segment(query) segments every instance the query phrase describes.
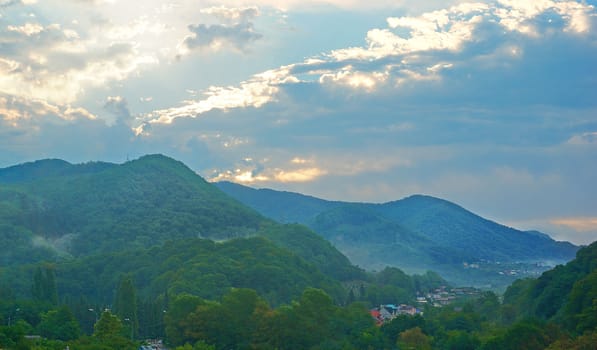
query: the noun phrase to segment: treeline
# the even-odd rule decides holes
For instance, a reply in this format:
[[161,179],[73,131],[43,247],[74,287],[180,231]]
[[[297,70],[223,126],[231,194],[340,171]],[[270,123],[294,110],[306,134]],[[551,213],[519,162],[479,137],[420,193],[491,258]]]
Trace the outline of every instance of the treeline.
[[[493,292],[485,292],[472,299],[440,308],[426,307],[423,316],[400,316],[378,327],[369,313],[370,308],[381,303],[412,303],[416,295],[444,283],[437,275],[408,276],[397,268],[388,268],[376,274],[365,274],[363,279],[340,282],[325,275],[299,257],[261,237],[217,243],[198,239],[169,243],[159,248],[87,258],[65,264],[46,264],[33,268],[28,276],[29,293],[27,298],[17,294],[4,283],[0,289],[0,346],[9,349],[119,349],[133,349],[139,346],[138,339],[159,338],[180,349],[460,349],[499,350],[514,349],[593,349],[597,339],[597,243],[581,249],[575,260],[547,272],[535,280],[522,280],[512,285],[505,294],[503,302]],[[92,284],[89,277],[99,277],[100,284]],[[30,334],[41,335],[41,339],[26,338]]]
[[[340,254],[330,255],[335,250],[306,251],[317,244],[302,244],[307,236],[298,230],[294,246],[296,253],[275,244],[269,239],[261,236],[233,240],[217,243],[210,240],[192,239],[173,241],[157,247],[97,255],[75,259],[66,262],[43,265],[56,275],[58,293],[63,300],[77,300],[83,297],[97,304],[109,305],[122,275],[133,276],[135,287],[141,299],[151,299],[164,294],[174,295],[188,293],[208,299],[217,299],[231,288],[249,288],[255,290],[272,305],[276,306],[298,298],[307,287],[319,288],[329,294],[337,304],[344,304],[362,298],[366,289],[367,301],[375,305],[391,300],[397,302],[411,302],[417,294],[448,283],[432,271],[422,275],[409,276],[397,268],[387,268],[377,274],[365,272],[344,262],[345,257]],[[39,269],[28,266],[3,270],[0,282],[10,287],[15,295],[21,297],[31,297],[31,281],[36,278]],[[285,240],[275,233],[268,232],[272,239]],[[300,257],[302,251],[313,256]],[[325,266],[325,259],[331,262]],[[297,225],[296,230],[304,229]]]
[[[72,327],[66,336],[46,332],[47,326],[40,326],[48,312],[59,312],[63,321],[67,319],[64,307],[68,309],[80,329],[80,334],[93,334],[94,325],[104,309],[110,309],[119,317],[127,334],[131,334],[134,339],[166,337],[166,317],[180,294],[205,301],[218,301],[231,290],[251,290],[272,312],[301,299],[305,290],[316,288],[338,307],[360,301],[364,309],[387,302],[402,303],[413,303],[418,292],[425,292],[447,283],[432,271],[422,275],[409,276],[397,268],[387,268],[379,273],[367,273],[344,263],[344,258],[340,253],[336,264],[333,254],[324,274],[319,268],[331,251],[325,248],[308,252],[307,247],[300,238],[287,238],[273,227],[266,234],[283,242],[296,243],[295,250],[298,254],[311,255],[313,263],[261,236],[231,240],[219,243],[202,239],[192,239],[173,241],[158,247],[90,256],[59,263],[46,263],[36,266],[25,266],[2,270],[0,309],[0,319],[6,326],[21,324],[26,333],[40,334],[51,339],[72,339]],[[293,228],[299,237],[303,228],[297,225]],[[332,276],[339,276],[345,279],[337,279]]]
[[[579,334],[556,321],[537,318],[510,319],[495,293],[488,292],[461,304],[440,308],[426,307],[424,316],[402,315],[378,327],[369,313],[367,303],[357,302],[344,306],[338,306],[327,293],[319,289],[307,288],[298,299],[273,309],[253,289],[230,289],[219,300],[208,300],[189,294],[180,294],[171,299],[162,315],[164,337],[167,343],[177,350],[256,349],[324,349],[328,350],[377,349],[397,350],[401,349],[496,350],[526,349],[535,350],[594,349],[597,339],[597,324],[592,324],[592,329]],[[67,346],[71,349],[135,349],[141,344],[132,315],[121,309],[101,312],[90,335],[84,335],[73,314],[67,306],[60,306],[41,313],[40,322],[34,327],[21,318],[9,326],[0,326],[0,344],[7,349],[63,349]],[[40,339],[24,338],[32,332],[42,335]],[[125,289],[118,294],[127,295],[126,277],[120,287]]]

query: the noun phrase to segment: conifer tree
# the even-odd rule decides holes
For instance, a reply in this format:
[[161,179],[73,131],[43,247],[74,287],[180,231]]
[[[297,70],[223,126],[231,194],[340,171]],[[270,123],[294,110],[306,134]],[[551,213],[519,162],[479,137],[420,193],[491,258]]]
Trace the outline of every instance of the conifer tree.
[[53,268],[47,267],[45,270],[45,274],[43,283],[44,289],[44,297],[50,304],[54,305],[58,305],[57,285],[56,283],[55,272]]
[[123,321],[123,325],[128,331],[132,339],[138,334],[137,302],[136,290],[132,278],[129,276],[123,276],[121,279],[116,295],[114,303],[114,313]]
[[32,293],[32,297],[36,300],[40,301],[43,300],[43,286],[42,288],[43,281],[42,283],[43,278],[42,274],[41,267],[38,266],[34,273],[33,280]]
[[58,303],[57,288],[54,269],[50,266],[46,266],[43,270],[39,265],[34,273],[33,280],[32,291],[32,295],[35,300],[48,303],[52,305],[57,305]]

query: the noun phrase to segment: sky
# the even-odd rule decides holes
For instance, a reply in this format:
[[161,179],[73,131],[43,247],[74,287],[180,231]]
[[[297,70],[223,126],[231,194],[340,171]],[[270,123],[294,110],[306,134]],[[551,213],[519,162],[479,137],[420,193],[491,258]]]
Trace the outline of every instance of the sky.
[[333,200],[387,202],[415,194],[426,194],[450,200],[484,217],[521,229],[539,229],[556,239],[585,244],[597,240],[597,13],[595,1],[509,0],[486,1],[352,0],[157,1],[107,0],[0,0],[0,168],[44,158],[59,158],[74,163],[93,161],[125,162],[145,154],[160,153],[176,158],[210,181],[228,180],[254,187],[293,191]]

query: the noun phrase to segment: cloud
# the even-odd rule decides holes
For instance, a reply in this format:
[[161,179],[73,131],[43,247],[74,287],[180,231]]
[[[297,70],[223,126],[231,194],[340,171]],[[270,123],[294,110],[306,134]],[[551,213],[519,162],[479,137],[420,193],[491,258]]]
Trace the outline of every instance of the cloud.
[[50,157],[54,158],[58,155],[63,158],[73,161],[83,161],[105,157],[117,148],[128,149],[123,144],[129,143],[130,129],[121,127],[108,127],[105,122],[94,115],[84,108],[51,104],[42,100],[24,99],[16,96],[2,95],[0,99],[0,140],[0,162],[10,164],[19,163],[25,160],[32,160]]
[[260,107],[267,103],[272,101],[279,90],[279,85],[283,84],[290,81],[296,81],[296,79],[288,74],[290,67],[281,67],[281,68],[264,72],[256,75],[249,80],[241,83],[239,87],[211,87],[203,93],[207,98],[200,100],[192,100],[182,107],[174,107],[167,109],[154,111],[145,117],[154,123],[170,123],[176,118],[190,117],[194,118],[203,113],[216,109],[226,110],[236,108]]
[[[523,93],[512,90],[512,94],[541,98],[548,102],[555,97],[548,93],[539,94],[534,86],[533,79],[545,80],[545,85],[550,86],[552,77],[524,65],[535,65],[537,59],[555,67],[563,63],[556,60],[564,55],[545,56],[545,51],[557,44],[573,45],[579,41],[569,40],[568,35],[578,35],[577,39],[588,38],[593,6],[572,2],[557,2],[545,0],[533,6],[534,2],[464,3],[447,9],[423,13],[419,16],[389,17],[387,29],[371,29],[366,36],[367,46],[334,50],[325,54],[258,74],[236,86],[223,87],[213,86],[203,92],[207,98],[189,101],[183,106],[158,111],[147,117],[155,122],[169,122],[176,117],[194,117],[212,110],[250,107],[259,108],[278,99],[280,95],[292,90],[297,85],[320,85],[327,88],[322,91],[333,94],[372,94],[390,97],[415,95],[432,87],[442,89],[446,96],[437,102],[454,101],[482,101],[491,98],[492,92],[478,85],[488,84],[487,76],[495,81],[496,88],[513,86],[515,81],[524,83],[517,89],[529,88]],[[253,14],[224,8],[217,8],[207,12],[229,20],[247,21]],[[446,89],[449,83],[461,84],[467,80],[467,89]],[[581,84],[575,83],[580,93],[574,98],[589,98],[587,91],[581,92]],[[210,35],[204,35],[206,42],[196,42],[200,46],[211,43]],[[561,21],[544,21],[544,15]],[[528,71],[526,76],[516,69],[524,69]],[[510,71],[510,75],[502,74],[500,70]],[[529,79],[528,73],[539,73]],[[197,36],[188,40],[203,40]],[[580,50],[581,44],[571,50]],[[581,65],[589,65],[588,60]],[[555,87],[554,94],[560,91]],[[436,92],[435,97],[443,96]],[[574,82],[570,76],[567,81]],[[506,98],[513,97],[505,93]]]
[[441,1],[435,0],[422,1],[402,0],[376,0],[372,1],[352,0],[240,0],[226,0],[220,2],[236,6],[243,4],[266,6],[288,11],[296,10],[301,11],[329,11],[348,10],[367,11],[383,9],[407,9],[411,11],[418,12],[459,2],[459,0],[445,0]]
[[288,169],[274,168],[267,168],[262,164],[250,162],[250,163],[233,170],[219,171],[216,170],[214,175],[209,180],[214,182],[219,181],[231,181],[248,184],[257,183],[269,183],[273,182],[282,183],[300,183],[313,181],[323,176],[327,175],[327,170],[316,167],[297,167],[295,162],[291,162],[295,165]]
[[31,5],[36,3],[38,1],[36,0],[0,0],[0,8],[5,8],[16,5]]
[[72,1],[84,4],[93,4],[98,5],[106,3],[113,3],[117,0],[70,0]]
[[545,220],[538,225],[544,224],[548,232],[554,232],[553,236],[557,239],[571,241],[577,244],[583,244],[587,245],[596,241],[597,241],[597,217],[561,217],[559,218]]
[[109,96],[106,101],[103,108],[110,113],[115,117],[117,122],[128,122],[133,118],[129,109],[127,101],[123,97],[119,96]]
[[181,54],[198,49],[209,49],[215,51],[228,48],[236,51],[243,52],[247,51],[249,44],[262,38],[262,34],[256,32],[253,24],[251,20],[259,15],[258,9],[254,7],[240,8],[212,7],[202,11],[202,13],[211,15],[223,22],[220,24],[207,25],[202,23],[189,25],[188,28],[191,33],[183,40]]
[[318,168],[303,168],[290,171],[279,170],[275,175],[275,180],[283,183],[292,182],[307,182],[312,181],[317,178],[326,174],[326,171]]
[[74,103],[87,88],[100,86],[115,81],[123,80],[142,67],[156,63],[155,58],[139,54],[136,48],[129,43],[115,42],[103,42],[96,39],[85,39],[74,29],[66,28],[59,24],[44,25],[36,22],[28,22],[21,25],[10,25],[0,30],[0,39],[2,46],[0,53],[0,91],[25,98],[43,99],[52,103],[63,104]]
[[[563,218],[553,219],[549,222],[555,225],[564,226],[573,229],[577,231],[586,232],[592,231],[597,232],[597,217],[583,217],[579,218]],[[594,238],[597,239],[597,237]]]
[[567,142],[567,144],[574,145],[597,145],[597,132],[586,132],[581,134],[572,136]]
[[251,23],[240,23],[231,26],[219,25],[214,25],[208,26],[204,24],[190,25],[189,30],[193,33],[184,39],[183,44],[187,49],[192,50],[199,48],[204,48],[208,47],[214,50],[218,50],[228,46],[241,52],[246,50],[248,44],[261,38],[261,34],[255,32]]
[[374,72],[370,73],[366,72],[353,71],[352,66],[347,66],[341,70],[333,73],[328,73],[322,74],[319,80],[321,84],[333,84],[371,92],[377,88],[381,84],[385,83],[389,75],[389,71],[381,72]]
[[215,17],[225,23],[229,24],[246,23],[259,15],[259,11],[257,7],[235,8],[230,8],[222,6],[218,7],[212,7],[200,10],[202,13],[211,15]]
[[[536,25],[532,21],[541,15],[547,14],[552,11],[560,15],[567,23],[565,30],[578,33],[586,32],[590,30],[590,23],[589,14],[593,7],[576,2],[568,1],[552,1],[548,0],[534,1],[526,1],[500,0],[499,3],[504,7],[496,9],[495,12],[499,19],[499,23],[509,30],[517,31],[535,36],[538,35]],[[550,18],[547,22],[551,23]]]
[[150,35],[156,37],[169,31],[169,26],[163,23],[158,22],[151,18],[145,15],[140,16],[127,23],[121,24],[112,24],[107,26],[105,34],[108,39],[119,41],[129,41],[138,38],[143,38],[144,35]]
[[24,99],[17,96],[13,96],[5,94],[0,94],[0,119],[12,127],[17,128],[25,124],[35,124],[45,119],[45,122],[61,123],[84,119],[93,120],[97,117],[82,107],[73,107],[69,105],[54,105],[49,103],[44,100],[40,100]]

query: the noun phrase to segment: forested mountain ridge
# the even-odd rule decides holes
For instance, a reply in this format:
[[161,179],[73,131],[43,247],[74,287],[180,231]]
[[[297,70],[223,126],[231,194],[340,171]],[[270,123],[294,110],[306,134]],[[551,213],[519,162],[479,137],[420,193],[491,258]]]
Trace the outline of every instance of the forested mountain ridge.
[[545,234],[517,230],[481,217],[449,201],[429,196],[415,195],[400,200],[386,203],[377,206],[378,212],[390,219],[398,222],[413,231],[422,234],[441,245],[473,252],[480,259],[503,261],[520,260],[551,259],[561,261],[566,261],[572,258],[578,248],[568,242],[559,242],[555,241]]
[[[486,278],[490,273],[503,287],[515,279],[499,273],[497,264],[533,264],[537,262],[564,262],[573,258],[578,247],[566,242],[556,242],[547,235],[541,233],[520,231],[483,218],[451,202],[430,196],[416,195],[399,200],[382,204],[329,201],[299,194],[265,189],[256,189],[228,182],[221,182],[216,184],[220,189],[266,216],[282,222],[297,222],[307,225],[327,239],[359,266],[370,269],[380,269],[386,266],[397,266],[411,272],[434,270],[451,280],[461,284],[494,282]],[[476,268],[479,263],[491,264],[486,273]],[[464,262],[476,267],[463,269]]]
[[514,310],[520,310],[520,315],[528,317],[536,317],[548,320],[554,320],[565,325],[570,330],[582,334],[583,332],[592,330],[597,324],[597,241],[579,250],[575,259],[546,272],[536,279],[519,280],[510,286],[504,295],[504,305]]
[[[92,163],[73,165],[57,160],[40,161],[0,170],[0,204],[4,209],[0,215],[0,229],[3,233],[2,239],[14,238],[23,245],[32,241],[40,254],[49,257],[52,252],[69,255],[78,255],[136,247],[149,246],[173,239],[189,237],[204,237],[216,239],[224,239],[253,234],[259,229],[261,224],[269,221],[256,212],[224,194],[181,163],[160,155],[151,155],[119,165],[103,163]],[[11,256],[12,260],[2,255],[2,260],[8,263],[18,261],[24,257]]]
[[43,160],[11,167],[0,170],[0,244],[14,248],[0,252],[0,262],[5,266],[45,260],[68,259],[73,257],[160,245],[167,241],[197,237],[218,240],[261,235],[314,263],[325,272],[341,278],[361,273],[345,257],[326,241],[305,227],[294,225],[279,225],[225,194],[180,162],[162,155],[149,155],[122,164],[100,163],[93,162],[75,165],[59,160]]
[[344,299],[345,293],[339,281],[321,272],[316,265],[277,245],[264,237],[255,236],[248,238],[240,238],[219,242],[196,238],[180,239],[147,249],[143,248],[90,256],[55,265],[56,277],[60,282],[58,292],[62,297],[75,300],[80,296],[87,296],[108,305],[112,302],[113,291],[122,275],[134,276],[135,285],[140,298],[154,298],[161,294],[177,295],[183,293],[188,293],[207,299],[215,300],[223,295],[231,288],[252,288],[273,305],[287,303],[296,298],[308,287],[321,288],[336,300],[340,301]]
[[279,222],[288,223],[306,223],[311,221],[319,214],[323,212],[345,204],[344,202],[326,200],[293,192],[279,191],[265,188],[261,189],[257,189],[226,181],[214,183],[215,185],[227,194],[259,212],[263,215]]
[[43,159],[31,162],[0,169],[0,183],[19,183],[55,177],[98,172],[117,165],[104,162],[91,162],[74,165],[66,161],[58,159]]
[[[142,339],[161,338],[175,350],[254,349],[423,349],[536,350],[593,349],[597,338],[597,242],[578,251],[575,259],[542,274],[539,278],[519,280],[508,289],[501,304],[498,295],[469,288],[451,288],[437,273],[410,276],[398,268],[387,267],[379,272],[366,272],[354,266],[328,241],[302,224],[277,224],[223,194],[180,163],[158,154],[123,164],[95,163],[75,165],[53,160],[26,164],[25,168],[0,169],[0,237],[9,248],[2,251],[4,261],[14,256],[23,260],[0,265],[0,347],[8,349],[138,349]],[[439,243],[393,218],[400,215],[417,223],[432,206],[430,221],[443,222],[445,213],[455,210],[468,219],[477,217],[450,203],[429,197],[413,197],[417,204],[409,213],[397,203],[378,204],[329,202],[293,194],[309,205],[297,215],[310,218],[311,225],[319,227],[334,244],[363,245],[379,256],[387,246],[385,261],[403,255],[399,249],[411,249],[413,259],[424,257],[438,266],[462,266],[463,251]],[[416,305],[423,298],[416,315],[404,314],[374,319],[370,309],[388,303]],[[182,215],[191,229],[168,239],[168,230]],[[215,205],[217,218],[204,218],[203,205]],[[210,222],[238,214],[237,221]],[[550,239],[539,232],[526,233],[542,240]],[[53,253],[62,248],[67,254],[58,259]],[[88,238],[88,245],[76,245],[80,237]],[[148,238],[139,240],[139,224]],[[200,238],[186,232],[201,232]],[[209,239],[202,232],[214,233]],[[33,250],[31,242],[42,248]]]

